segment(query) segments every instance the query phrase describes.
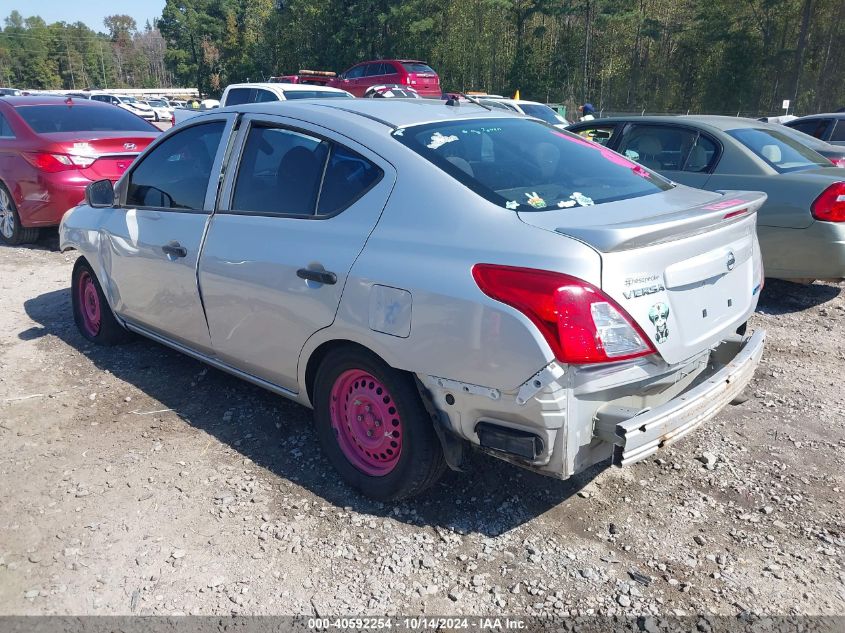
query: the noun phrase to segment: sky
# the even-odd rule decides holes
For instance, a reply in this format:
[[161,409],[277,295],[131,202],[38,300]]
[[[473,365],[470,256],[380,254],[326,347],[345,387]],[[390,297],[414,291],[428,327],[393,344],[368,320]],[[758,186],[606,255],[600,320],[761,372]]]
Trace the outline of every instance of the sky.
[[96,31],[106,31],[102,21],[106,15],[127,14],[135,19],[139,28],[143,28],[145,21],[160,17],[166,0],[0,0],[0,22],[14,10],[18,10],[24,17],[39,15],[48,23],[63,21],[70,23],[81,21]]

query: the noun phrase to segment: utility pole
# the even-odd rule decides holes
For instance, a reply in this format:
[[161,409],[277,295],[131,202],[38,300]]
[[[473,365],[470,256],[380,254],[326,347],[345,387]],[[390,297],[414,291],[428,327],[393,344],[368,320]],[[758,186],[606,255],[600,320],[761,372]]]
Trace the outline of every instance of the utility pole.
[[99,44],[98,48],[100,53],[101,60],[102,76],[103,80],[102,89],[107,87],[105,70],[104,63],[104,56],[102,46],[102,41],[98,39],[98,44]]
[[72,87],[74,90],[76,89],[74,76],[69,46],[69,42],[66,35],[66,48],[68,59],[69,68],[71,76],[72,82]]

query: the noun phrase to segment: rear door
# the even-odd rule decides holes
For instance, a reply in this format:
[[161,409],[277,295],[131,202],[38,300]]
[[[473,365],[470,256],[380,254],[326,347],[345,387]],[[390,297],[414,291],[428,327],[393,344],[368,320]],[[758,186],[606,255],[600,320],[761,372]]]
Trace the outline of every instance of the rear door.
[[219,208],[210,225],[198,272],[214,351],[223,361],[247,373],[295,391],[298,359],[303,345],[313,333],[333,323],[348,272],[376,224],[395,181],[395,173],[390,164],[350,139],[282,117],[248,114],[241,125],[230,164]]
[[197,265],[204,233],[213,209],[226,142],[235,121],[235,113],[200,117],[163,139],[132,168],[118,186],[119,207],[108,211],[103,223],[102,255],[109,282],[108,290],[114,309],[124,319],[175,342],[204,353],[211,352],[210,339],[197,284]]

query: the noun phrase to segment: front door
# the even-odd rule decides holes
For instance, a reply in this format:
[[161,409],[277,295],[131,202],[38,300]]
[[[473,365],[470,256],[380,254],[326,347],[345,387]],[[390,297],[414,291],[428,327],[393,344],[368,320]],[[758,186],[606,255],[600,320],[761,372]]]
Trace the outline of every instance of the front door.
[[242,371],[288,389],[295,390],[299,354],[309,336],[333,322],[348,273],[379,218],[395,181],[393,168],[374,153],[344,137],[328,135],[281,117],[248,115],[241,126],[230,164],[238,169],[228,169],[219,211],[212,218],[199,267],[199,277],[215,356]]
[[197,263],[206,226],[213,210],[225,142],[231,130],[235,115],[215,115],[189,125],[159,143],[135,165],[118,186],[119,207],[106,211],[101,249],[109,283],[108,292],[115,311],[124,319],[176,342],[205,353],[211,350],[210,339],[197,284]]

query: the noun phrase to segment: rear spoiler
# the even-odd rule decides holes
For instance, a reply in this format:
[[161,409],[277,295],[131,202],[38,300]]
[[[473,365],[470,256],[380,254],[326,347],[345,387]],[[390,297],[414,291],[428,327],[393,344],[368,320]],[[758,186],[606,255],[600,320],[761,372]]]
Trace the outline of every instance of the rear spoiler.
[[762,192],[724,191],[722,199],[695,206],[679,211],[650,216],[634,221],[587,227],[557,227],[556,232],[581,240],[602,252],[623,251],[673,241],[709,231],[718,226],[741,221],[755,214],[767,199],[767,194]]

